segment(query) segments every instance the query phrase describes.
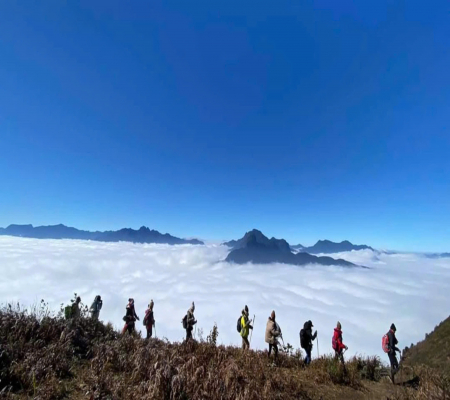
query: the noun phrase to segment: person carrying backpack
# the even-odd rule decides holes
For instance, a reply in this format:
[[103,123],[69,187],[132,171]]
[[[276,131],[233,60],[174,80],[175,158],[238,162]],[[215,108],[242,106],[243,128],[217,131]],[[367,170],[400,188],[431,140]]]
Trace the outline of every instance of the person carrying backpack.
[[143,323],[146,328],[147,332],[147,337],[145,338],[150,339],[152,336],[152,329],[155,325],[153,310],[154,303],[152,299],[149,305],[148,304],[148,309],[146,310],[145,315],[143,322]]
[[277,338],[281,335],[281,333],[275,320],[276,316],[275,311],[272,311],[271,315],[268,319],[266,327],[265,340],[269,345],[268,357],[270,358],[272,350],[274,350],[274,356],[276,362],[278,355],[278,342]]
[[335,359],[336,359],[340,360],[342,364],[344,364],[343,349],[348,350],[348,347],[343,343],[342,338],[342,333],[341,326],[340,322],[337,322],[337,325],[335,329],[334,327],[334,333],[332,339],[332,347],[335,352]]
[[102,300],[100,295],[97,295],[94,300],[90,308],[91,316],[92,319],[98,321],[101,308],[102,308]]
[[317,331],[316,330],[314,334],[312,334],[312,330],[313,324],[311,320],[304,322],[304,326],[303,328],[300,332],[300,341],[301,347],[305,350],[306,354],[304,361],[306,365],[309,365],[311,361],[311,353],[313,346],[312,341],[316,339],[317,335]]
[[183,326],[185,327],[186,331],[186,340],[192,339],[192,331],[197,321],[194,316],[195,306],[194,302],[193,301],[190,308],[189,308],[185,317],[185,321],[183,321]]
[[401,352],[401,350],[397,347],[398,341],[396,337],[396,327],[394,323],[392,323],[389,331],[383,338],[383,349],[388,355],[391,367],[391,379],[394,384],[394,379],[395,375],[398,371],[399,367],[398,361],[396,356],[396,352]]
[[74,318],[80,318],[80,308],[81,298],[78,296],[71,306],[71,317]]
[[246,304],[244,310],[242,310],[242,315],[240,323],[241,325],[240,334],[242,338],[242,347],[245,351],[245,349],[249,349],[250,345],[248,338],[250,331],[253,327],[251,324],[252,320],[248,318],[249,316],[249,310],[247,305]]
[[135,312],[134,299],[130,298],[126,307],[126,314],[123,319],[124,319],[125,323],[122,333],[125,333],[127,330],[130,335],[135,331],[135,321],[140,319],[139,318]]

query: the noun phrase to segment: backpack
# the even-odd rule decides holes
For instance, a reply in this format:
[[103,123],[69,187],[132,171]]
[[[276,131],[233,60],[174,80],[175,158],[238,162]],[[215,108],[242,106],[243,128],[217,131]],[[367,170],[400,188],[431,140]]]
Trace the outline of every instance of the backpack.
[[182,320],[182,324],[184,329],[187,329],[187,313]]
[[385,353],[389,353],[389,337],[387,333],[382,337],[382,348]]
[[338,351],[338,343],[337,338],[335,334],[333,334],[332,341],[332,346],[333,350]]
[[143,320],[143,325],[146,326],[147,324],[148,314],[150,313],[146,313],[146,314]]
[[308,345],[307,338],[305,336],[305,331],[306,330],[302,329],[300,331],[300,344],[303,349],[307,349],[306,348]]
[[64,310],[65,319],[69,319],[72,318],[72,307],[73,306],[69,305],[65,307]]
[[237,321],[237,332],[240,333],[242,328],[241,322],[241,318],[243,317],[239,317]]

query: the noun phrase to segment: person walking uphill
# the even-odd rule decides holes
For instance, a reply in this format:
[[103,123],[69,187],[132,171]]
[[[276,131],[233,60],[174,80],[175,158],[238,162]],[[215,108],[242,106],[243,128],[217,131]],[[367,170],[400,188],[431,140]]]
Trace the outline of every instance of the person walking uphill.
[[194,316],[195,306],[194,302],[192,302],[191,306],[188,310],[186,315],[185,316],[182,321],[184,329],[186,329],[186,340],[192,339],[192,331],[197,321]]
[[341,326],[340,322],[337,322],[337,325],[335,329],[334,327],[334,333],[332,339],[332,347],[335,352],[335,358],[340,360],[342,364],[344,364],[343,349],[347,350],[349,348],[343,343]]
[[135,321],[140,319],[139,318],[135,312],[134,299],[130,298],[126,307],[126,314],[123,319],[124,319],[125,323],[122,333],[124,334],[127,330],[130,335],[134,332],[135,328]]
[[98,321],[101,308],[102,308],[102,300],[100,295],[97,295],[94,300],[90,308],[91,316],[91,318]]
[[242,347],[245,351],[245,349],[249,349],[250,345],[248,338],[250,331],[253,327],[251,324],[252,320],[248,318],[249,316],[249,310],[247,305],[244,306],[246,307],[242,311],[241,323],[241,327],[240,334],[242,338]]
[[388,355],[391,366],[391,379],[394,384],[394,379],[395,375],[398,371],[399,367],[398,361],[396,356],[396,352],[401,352],[401,350],[397,347],[398,341],[396,337],[396,326],[392,322],[389,332],[384,336],[382,341],[383,349]]
[[152,329],[155,325],[153,310],[154,303],[152,299],[149,305],[148,304],[148,309],[146,310],[145,315],[143,322],[145,327],[146,327],[147,333],[147,337],[145,338],[150,339],[152,336]]
[[281,333],[278,328],[275,320],[276,316],[275,311],[272,311],[271,315],[268,319],[266,327],[265,340],[269,345],[268,357],[270,358],[272,350],[274,350],[274,357],[276,362],[278,355],[278,342],[277,338],[279,337]]
[[80,316],[80,308],[81,298],[78,296],[71,306],[71,317],[74,318],[79,318]]
[[303,328],[300,332],[300,341],[301,347],[305,350],[306,354],[305,360],[304,361],[306,365],[309,365],[311,361],[311,353],[313,346],[312,341],[316,339],[317,335],[317,331],[316,330],[314,334],[312,334],[312,329],[313,325],[311,320],[304,322],[304,326]]

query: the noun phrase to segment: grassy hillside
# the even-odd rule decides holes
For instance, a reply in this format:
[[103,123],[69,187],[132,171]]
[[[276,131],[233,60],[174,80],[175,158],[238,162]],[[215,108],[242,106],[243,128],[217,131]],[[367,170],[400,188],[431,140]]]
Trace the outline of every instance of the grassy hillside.
[[404,353],[405,359],[404,364],[411,366],[417,366],[422,364],[439,370],[446,374],[450,375],[450,317],[445,320],[435,327],[434,331],[426,335],[425,339],[410,348],[405,348]]
[[0,398],[45,400],[60,399],[128,399],[206,400],[211,399],[351,399],[427,399],[443,394],[440,386],[427,375],[427,380],[415,376],[414,387],[407,383],[393,386],[388,379],[381,378],[383,371],[377,358],[354,358],[348,362],[346,371],[329,356],[315,361],[306,369],[300,353],[289,350],[280,355],[278,365],[271,368],[265,351],[244,351],[234,347],[216,346],[218,332],[214,327],[207,338],[198,342],[172,343],[155,339],[148,341],[138,337],[122,336],[111,327],[83,318],[76,321],[66,321],[59,316],[53,316],[44,308],[31,313],[8,307],[0,310]]

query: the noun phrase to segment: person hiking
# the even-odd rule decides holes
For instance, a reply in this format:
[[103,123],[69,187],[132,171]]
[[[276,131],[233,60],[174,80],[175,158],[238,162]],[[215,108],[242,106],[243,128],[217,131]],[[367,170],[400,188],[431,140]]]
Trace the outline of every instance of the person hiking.
[[278,342],[277,338],[279,337],[281,333],[275,320],[276,316],[275,311],[273,311],[268,319],[266,326],[265,340],[269,345],[268,357],[270,358],[273,348],[274,352],[274,358],[276,362],[278,355]]
[[92,319],[94,320],[98,320],[99,318],[100,311],[102,307],[102,300],[100,295],[97,295],[94,300],[90,308],[91,316]]
[[145,313],[145,316],[143,321],[144,325],[146,327],[147,333],[147,337],[145,338],[150,339],[152,336],[152,329],[155,325],[153,310],[154,303],[152,299]]
[[244,306],[246,307],[242,310],[241,325],[241,329],[240,334],[242,338],[242,347],[245,351],[245,349],[249,349],[250,345],[248,338],[250,331],[253,327],[251,324],[252,320],[248,318],[249,316],[249,310],[247,305]]
[[335,359],[339,359],[344,366],[344,364],[343,349],[348,350],[348,348],[343,342],[342,335],[341,324],[338,320],[336,328],[334,328],[334,333],[332,339],[332,347],[335,352]]
[[139,318],[135,312],[134,299],[130,298],[126,307],[126,314],[123,319],[124,319],[125,323],[122,333],[125,333],[127,330],[130,335],[134,332],[135,328],[135,321],[140,319]]
[[401,353],[401,350],[397,347],[398,341],[396,337],[396,327],[394,323],[392,323],[389,332],[386,334],[388,339],[387,347],[387,351],[391,367],[391,379],[394,384],[394,379],[395,375],[398,371],[399,367],[399,364],[396,356],[396,352]]
[[192,331],[197,321],[194,316],[195,306],[194,302],[193,301],[190,308],[189,308],[185,317],[186,319],[186,340],[192,339]]
[[71,317],[74,318],[79,318],[80,316],[80,308],[81,298],[78,296],[71,306]]
[[311,353],[313,346],[312,341],[316,339],[317,335],[317,331],[316,330],[314,334],[312,334],[312,327],[314,326],[311,320],[304,322],[304,326],[303,328],[300,332],[300,337],[301,347],[305,350],[306,354],[304,361],[306,365],[309,365],[311,361]]

